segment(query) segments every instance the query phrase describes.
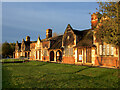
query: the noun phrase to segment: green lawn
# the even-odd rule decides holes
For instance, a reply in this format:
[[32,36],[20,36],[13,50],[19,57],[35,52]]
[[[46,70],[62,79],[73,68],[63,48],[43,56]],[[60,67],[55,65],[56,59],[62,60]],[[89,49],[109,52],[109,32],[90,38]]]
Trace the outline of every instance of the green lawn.
[[26,60],[18,59],[1,59],[1,62],[11,62],[20,61],[24,61]]
[[20,63],[4,63],[2,66],[2,73],[3,77],[2,84],[3,88],[118,88],[118,71],[119,70],[115,69],[97,68],[84,66],[80,66],[63,64],[49,63],[45,62],[31,61],[32,62]]

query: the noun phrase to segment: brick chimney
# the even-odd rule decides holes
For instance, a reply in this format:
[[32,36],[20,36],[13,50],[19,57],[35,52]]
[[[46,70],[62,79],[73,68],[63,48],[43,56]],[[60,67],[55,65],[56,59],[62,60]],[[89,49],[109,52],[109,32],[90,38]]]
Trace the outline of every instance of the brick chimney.
[[30,42],[30,37],[28,36],[26,36],[26,41]]
[[95,14],[94,12],[91,16],[91,26],[93,30],[97,25],[98,23],[98,15],[99,13],[97,11]]
[[48,38],[52,37],[52,29],[47,29],[46,32],[46,38]]

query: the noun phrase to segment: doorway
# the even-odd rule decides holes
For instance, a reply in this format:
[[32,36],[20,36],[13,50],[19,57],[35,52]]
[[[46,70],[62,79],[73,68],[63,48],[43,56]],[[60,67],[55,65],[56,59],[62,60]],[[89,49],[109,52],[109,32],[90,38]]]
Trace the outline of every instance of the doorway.
[[50,54],[50,61],[54,61],[54,51],[51,51]]

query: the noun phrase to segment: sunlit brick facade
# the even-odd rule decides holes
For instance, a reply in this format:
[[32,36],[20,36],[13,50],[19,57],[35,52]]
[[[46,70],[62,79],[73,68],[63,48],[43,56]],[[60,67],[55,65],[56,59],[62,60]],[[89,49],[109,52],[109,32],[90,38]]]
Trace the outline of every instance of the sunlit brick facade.
[[38,37],[37,41],[30,41],[30,37],[28,35],[26,38],[26,42],[23,38],[22,43],[20,43],[16,42],[15,51],[13,54],[15,59],[16,58],[24,57],[30,60],[35,60],[53,62],[57,62],[61,63],[86,65],[102,66],[106,66],[119,67],[119,51],[118,47],[108,44],[104,42],[101,45],[101,42],[97,41],[95,34],[94,28],[100,23],[99,21],[104,18],[98,18],[98,16],[96,16],[100,13],[93,13],[91,16],[91,24],[92,28],[91,29],[83,30],[76,30],[72,28],[70,24],[68,24],[63,35],[56,36],[52,37],[52,31],[51,29],[47,29],[46,32],[46,38],[41,40],[39,36]]

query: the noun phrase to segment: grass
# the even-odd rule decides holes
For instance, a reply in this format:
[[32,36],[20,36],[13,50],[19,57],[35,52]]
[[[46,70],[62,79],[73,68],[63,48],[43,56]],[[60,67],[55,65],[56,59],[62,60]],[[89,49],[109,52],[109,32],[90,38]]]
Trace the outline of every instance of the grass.
[[11,62],[20,61],[24,61],[26,60],[18,59],[2,59],[1,62]]
[[2,66],[2,77],[3,75],[2,86],[4,88],[118,88],[118,69],[117,69],[97,68],[84,66],[80,66],[63,64],[49,63],[45,62],[31,61],[32,62],[20,63],[4,63]]

